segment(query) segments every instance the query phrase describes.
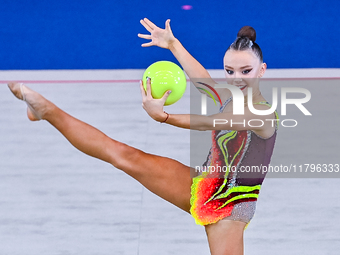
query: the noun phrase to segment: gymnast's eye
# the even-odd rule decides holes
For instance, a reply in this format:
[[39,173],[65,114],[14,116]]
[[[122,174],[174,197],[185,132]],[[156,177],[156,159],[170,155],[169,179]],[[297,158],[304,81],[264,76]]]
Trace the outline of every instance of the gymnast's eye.
[[251,72],[252,70],[253,69],[249,69],[242,71],[243,74],[247,74]]
[[226,72],[230,75],[231,75],[235,72],[234,71],[226,69]]

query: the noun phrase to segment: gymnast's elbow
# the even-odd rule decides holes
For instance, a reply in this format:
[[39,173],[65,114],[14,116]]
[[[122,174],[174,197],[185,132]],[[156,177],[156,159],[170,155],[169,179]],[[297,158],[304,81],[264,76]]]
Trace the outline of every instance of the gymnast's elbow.
[[206,131],[215,129],[213,127],[213,123],[209,121],[207,122],[199,123],[199,125],[195,125],[195,128],[193,129],[200,131]]

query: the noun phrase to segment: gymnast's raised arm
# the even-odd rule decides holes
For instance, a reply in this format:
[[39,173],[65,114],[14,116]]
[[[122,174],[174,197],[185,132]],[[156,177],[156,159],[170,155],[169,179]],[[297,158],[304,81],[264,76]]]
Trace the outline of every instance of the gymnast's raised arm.
[[[177,38],[173,34],[170,25],[170,19],[166,20],[165,25],[165,29],[161,29],[152,22],[146,18],[143,18],[140,22],[150,34],[138,34],[138,37],[150,40],[152,41],[147,43],[142,44],[142,47],[156,46],[170,50],[179,62],[183,68],[186,73],[197,88],[205,88],[207,87],[195,81],[200,81],[212,87],[217,83],[211,78],[211,77],[207,70],[188,52]],[[206,94],[203,90],[199,89],[200,92]],[[207,94],[207,96],[211,96]]]

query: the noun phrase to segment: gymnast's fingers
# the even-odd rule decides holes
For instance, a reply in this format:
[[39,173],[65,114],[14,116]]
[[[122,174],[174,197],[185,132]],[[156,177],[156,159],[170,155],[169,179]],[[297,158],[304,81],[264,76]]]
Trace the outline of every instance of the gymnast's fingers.
[[146,96],[147,98],[146,93],[146,92],[143,85],[143,81],[141,79],[140,83],[140,87],[142,98],[142,105],[144,105],[145,100],[146,102]]
[[148,19],[146,18],[144,18],[144,22],[152,29],[157,28],[157,26],[152,22]]
[[152,46],[155,44],[152,42],[148,42],[150,43],[145,43],[141,45],[143,47],[147,47]]
[[151,89],[151,78],[147,77],[147,88],[146,92],[147,90],[146,97],[148,98],[152,98]]
[[144,26],[147,31],[151,33],[153,29],[143,20],[140,20],[140,23]]
[[139,39],[140,38],[147,39],[151,39],[151,35],[142,34],[138,34]]

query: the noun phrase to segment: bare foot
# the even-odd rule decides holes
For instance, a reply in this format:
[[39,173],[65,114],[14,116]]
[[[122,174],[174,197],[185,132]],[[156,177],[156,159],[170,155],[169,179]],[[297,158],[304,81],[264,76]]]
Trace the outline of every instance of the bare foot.
[[26,102],[28,107],[27,110],[27,115],[30,120],[33,121],[44,119],[44,115],[46,114],[49,101],[47,100],[42,96],[21,83],[9,83],[8,86],[11,91],[17,98]]

